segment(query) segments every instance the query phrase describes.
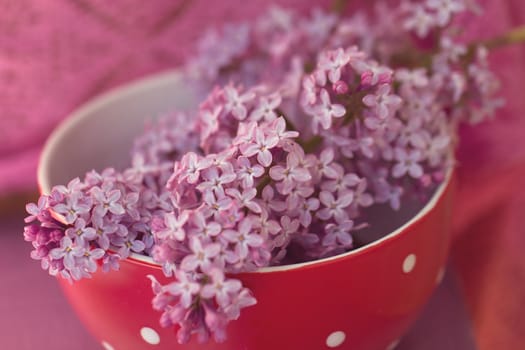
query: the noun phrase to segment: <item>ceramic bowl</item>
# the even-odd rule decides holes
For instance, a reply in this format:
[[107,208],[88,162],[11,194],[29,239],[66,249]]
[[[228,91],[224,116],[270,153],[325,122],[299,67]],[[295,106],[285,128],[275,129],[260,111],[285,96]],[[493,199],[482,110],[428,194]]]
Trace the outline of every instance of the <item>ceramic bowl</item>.
[[[244,309],[239,320],[229,323],[227,342],[199,344],[195,339],[185,345],[177,344],[174,330],[161,328],[158,323],[160,314],[151,308],[152,291],[146,275],[152,274],[165,283],[160,267],[147,257],[136,254],[121,262],[120,271],[107,273],[98,272],[90,279],[72,283],[59,279],[64,292],[79,317],[106,350],[140,350],[144,349],[175,350],[318,350],[326,349],[391,350],[415,320],[442,276],[449,248],[451,207],[454,187],[451,173],[425,206],[408,206],[394,215],[387,211],[372,231],[390,232],[358,249],[339,256],[308,263],[268,268],[238,276],[257,298],[257,305]],[[170,72],[142,80],[106,94],[86,104],[75,112],[51,135],[42,154],[38,175],[41,192],[48,193],[53,185],[65,183],[93,168],[99,170],[107,166],[126,167],[133,138],[141,132],[145,119],[178,108],[194,106],[194,99],[177,72]]]

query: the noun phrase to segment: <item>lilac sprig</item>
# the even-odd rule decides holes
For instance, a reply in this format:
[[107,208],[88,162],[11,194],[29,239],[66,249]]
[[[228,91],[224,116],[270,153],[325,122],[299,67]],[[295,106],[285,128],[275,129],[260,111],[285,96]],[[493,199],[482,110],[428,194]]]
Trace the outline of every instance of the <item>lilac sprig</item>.
[[40,260],[42,267],[52,275],[59,275],[70,280],[77,280],[90,277],[99,264],[106,271],[119,269],[119,260],[127,258],[132,253],[151,255],[155,243],[150,228],[153,216],[173,209],[169,192],[164,188],[172,170],[174,158],[196,147],[195,136],[189,130],[194,124],[186,122],[188,117],[181,113],[176,113],[176,118],[172,116],[161,117],[156,123],[148,126],[143,134],[136,139],[132,151],[132,166],[120,173],[111,167],[99,173],[95,171],[88,172],[82,182],[77,177],[66,186],[60,185],[53,187],[49,195],[41,195],[37,204],[31,203],[25,207],[29,215],[25,220],[24,238],[33,244],[32,258]]
[[26,208],[30,215],[25,219],[27,225],[24,230],[25,239],[33,244],[34,249],[31,255],[34,259],[41,260],[42,267],[52,275],[59,275],[70,280],[77,280],[90,277],[100,265],[103,270],[118,269],[118,260],[127,258],[131,253],[150,254],[154,241],[150,233],[149,222],[153,214],[172,205],[162,201],[162,195],[149,188],[143,183],[133,183],[129,172],[119,173],[112,169],[107,169],[100,173],[90,171],[82,182],[77,177],[66,186],[55,186],[49,195],[42,195],[37,204],[29,203]]
[[161,313],[160,325],[177,329],[178,342],[187,343],[195,333],[200,341],[225,341],[227,323],[238,318],[242,309],[256,304],[256,299],[234,274],[264,267],[309,261],[337,255],[359,247],[354,233],[375,223],[370,209],[383,205],[398,211],[409,196],[419,198],[423,204],[434,192],[454,162],[450,152],[456,141],[458,125],[463,122],[478,122],[493,114],[502,101],[495,97],[499,84],[488,66],[486,49],[463,45],[454,28],[454,17],[471,9],[466,0],[427,0],[420,2],[404,1],[400,7],[376,6],[375,18],[360,12],[346,18],[316,9],[307,17],[275,6],[252,23],[233,23],[207,32],[183,70],[206,96],[197,110],[169,115],[148,126],[144,134],[138,137],[132,150],[131,167],[120,173],[112,169],[88,173],[83,182],[75,178],[68,186],[57,186],[35,204],[29,204],[24,236],[35,248],[31,254],[50,274],[76,280],[93,274],[101,263],[103,270],[118,269],[118,262],[134,252],[152,256],[170,280],[164,286],[150,275],[154,297],[151,305]]
[[[447,168],[451,165],[450,150],[457,124],[465,119],[461,112],[488,109],[480,104],[498,105],[490,100],[495,91],[482,51],[472,60],[465,60],[465,51],[442,31],[442,38],[430,60],[423,60],[419,66],[394,67],[387,64],[412,41],[413,32],[422,38],[449,25],[453,14],[464,9],[461,1],[443,2],[428,0],[420,12],[416,4],[408,4],[390,14],[394,22],[404,21],[404,26],[369,25],[359,16],[339,20],[335,17],[316,12],[316,20],[325,29],[316,40],[304,38],[312,34],[296,23],[307,23],[289,11],[273,8],[252,27],[243,26],[243,45],[219,65],[214,66],[214,81],[236,80],[255,87],[245,89],[231,84],[213,89],[200,108],[197,117],[197,131],[200,137],[200,152],[186,154],[176,165],[168,186],[174,198],[174,211],[163,215],[153,232],[160,248],[156,260],[163,263],[167,273],[186,274],[185,281],[192,280],[190,302],[183,303],[180,295],[159,285],[154,286],[158,297],[171,299],[171,303],[158,306],[165,321],[174,309],[179,316],[169,325],[180,324],[179,341],[187,341],[193,331],[205,340],[212,334],[218,339],[222,339],[226,322],[231,319],[220,301],[209,297],[204,291],[210,284],[212,271],[226,273],[249,271],[262,266],[317,259],[345,252],[353,247],[353,232],[368,225],[363,219],[363,211],[374,205],[387,203],[395,210],[400,209],[402,196],[411,193],[423,199],[428,197],[442,180]],[[423,9],[431,21],[426,28],[414,27]],[[232,278],[231,283],[239,286],[228,292],[230,300],[247,291]],[[207,315],[221,315],[221,322],[207,323]],[[287,133],[291,136],[284,143],[278,135]],[[413,42],[414,51],[419,48],[420,42]],[[365,51],[359,50],[354,44],[364,45]],[[299,41],[310,44],[297,47]],[[257,85],[265,75],[264,85]],[[187,324],[198,325],[188,330]],[[397,48],[390,41],[400,43]]]
[[[247,90],[229,85],[223,88],[215,88],[198,110],[196,128],[201,138],[200,146],[204,153],[189,152],[175,163],[173,173],[167,184],[173,200],[173,211],[160,213],[153,221],[152,230],[156,243],[153,253],[154,260],[162,264],[166,275],[174,275],[177,281],[163,286],[152,278],[156,296],[155,307],[163,312],[162,325],[179,325],[178,341],[188,341],[190,333],[197,333],[202,341],[213,335],[217,341],[223,339],[226,323],[234,318],[229,310],[238,310],[254,303],[250,293],[237,279],[224,277],[226,273],[244,272],[267,266],[280,264],[284,261],[305,261],[338,254],[353,247],[352,232],[367,224],[357,223],[361,207],[368,207],[374,202],[368,193],[366,181],[337,163],[332,148],[318,153],[306,154],[296,139],[299,135],[298,131],[287,129],[285,117],[279,115],[281,96],[277,93],[265,94],[267,87],[259,86]],[[219,279],[221,287],[232,286],[229,290],[210,292]]]

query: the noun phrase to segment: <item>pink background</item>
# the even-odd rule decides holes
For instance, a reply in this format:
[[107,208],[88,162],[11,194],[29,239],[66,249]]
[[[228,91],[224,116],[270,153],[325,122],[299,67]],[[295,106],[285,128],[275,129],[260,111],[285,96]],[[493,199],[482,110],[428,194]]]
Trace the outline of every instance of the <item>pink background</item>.
[[[132,0],[0,0],[0,199],[19,193],[36,191],[35,171],[38,155],[45,139],[56,124],[72,110],[91,97],[110,88],[151,73],[175,67],[182,62],[191,50],[195,39],[205,27],[227,20],[252,19],[270,2],[262,0],[241,1],[231,0],[158,0],[154,1]],[[476,128],[465,128],[459,152],[460,192],[456,211],[455,242],[452,260],[460,278],[461,295],[465,296],[466,305],[480,349],[521,349],[525,340],[525,218],[525,88],[525,45],[518,45],[495,52],[492,63],[503,82],[502,94],[507,101],[507,106],[499,112],[496,119]],[[525,22],[525,0],[481,0],[487,14],[467,24],[466,30],[474,37],[489,37]],[[30,276],[19,261],[29,261],[26,252],[7,258],[5,254],[0,255],[0,271],[3,277],[0,298],[6,300],[16,294],[8,284],[27,290],[30,285],[19,281]],[[17,245],[10,235],[21,241],[20,206],[8,202],[0,205],[0,215],[3,225],[4,245]],[[326,4],[330,1],[283,0],[277,1],[306,11],[314,4]],[[11,324],[4,309],[0,309],[0,325]],[[53,287],[47,287],[47,295],[55,295]],[[351,0],[355,7],[367,1]],[[15,301],[26,306],[19,296]],[[5,308],[14,303],[0,304]],[[12,220],[6,217],[16,212]]]

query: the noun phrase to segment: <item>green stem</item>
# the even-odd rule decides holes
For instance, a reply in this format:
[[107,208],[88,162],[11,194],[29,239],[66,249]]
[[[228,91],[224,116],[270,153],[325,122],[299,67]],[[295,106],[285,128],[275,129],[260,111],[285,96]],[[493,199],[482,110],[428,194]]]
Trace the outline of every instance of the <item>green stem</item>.
[[297,129],[293,123],[286,117],[282,110],[278,109],[276,109],[275,112],[279,115],[285,120],[286,128],[289,131],[297,131]]
[[256,188],[257,192],[257,196],[261,194],[263,189],[271,182],[271,178],[268,172],[266,172],[263,176],[260,183],[258,184]]
[[499,36],[483,41],[473,44],[476,45],[480,45],[485,46],[488,50],[494,49],[505,46],[514,44],[523,43],[525,42],[525,25],[523,26],[517,27]]
[[[514,44],[525,43],[525,25],[514,28],[507,32],[493,38],[487,40],[474,42],[469,45],[467,52],[464,56],[464,62],[471,62],[475,55],[477,48],[480,46],[486,47],[488,50],[492,50]],[[432,54],[427,53],[423,53],[416,55],[407,50],[393,55],[390,63],[395,66],[413,67],[411,68],[423,67],[430,68],[432,61]]]
[[350,0],[333,0],[331,7],[332,12],[333,12],[340,15],[344,13],[348,5],[349,1]]
[[525,42],[525,26],[520,26],[500,35],[490,39],[482,41],[477,41],[470,44],[467,51],[462,58],[464,65],[466,65],[474,60],[478,47],[486,47],[489,51],[509,45]]
[[310,153],[314,151],[322,143],[323,139],[321,136],[317,135],[312,137],[308,140],[300,143],[305,153]]
[[[305,153],[309,153],[315,150],[322,142],[322,138],[319,136],[314,136],[308,140],[304,140],[300,138],[297,138],[296,141],[303,149]],[[281,116],[285,121],[286,125],[286,129],[290,131],[298,131],[294,124],[290,121],[282,111],[278,109],[276,109],[277,114]],[[266,181],[262,180],[261,184]],[[263,183],[265,184],[261,188],[263,187],[268,183]]]

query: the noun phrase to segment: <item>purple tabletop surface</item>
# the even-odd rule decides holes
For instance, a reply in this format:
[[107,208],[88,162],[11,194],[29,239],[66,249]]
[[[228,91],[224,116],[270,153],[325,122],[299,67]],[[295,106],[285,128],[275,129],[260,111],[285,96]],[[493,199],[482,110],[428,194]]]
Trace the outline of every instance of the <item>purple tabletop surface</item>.
[[[23,227],[23,208],[19,211],[8,210],[12,213],[8,215],[0,213],[0,349],[13,350],[34,350],[38,349],[69,350],[85,350],[102,349],[101,345],[86,331],[63,296],[57,282],[40,269],[39,263],[29,259],[30,245],[23,241],[22,233]],[[476,350],[470,322],[453,272],[450,268],[443,281],[435,292],[421,316],[410,332],[402,339],[396,350]],[[16,211],[20,214],[11,214]]]

